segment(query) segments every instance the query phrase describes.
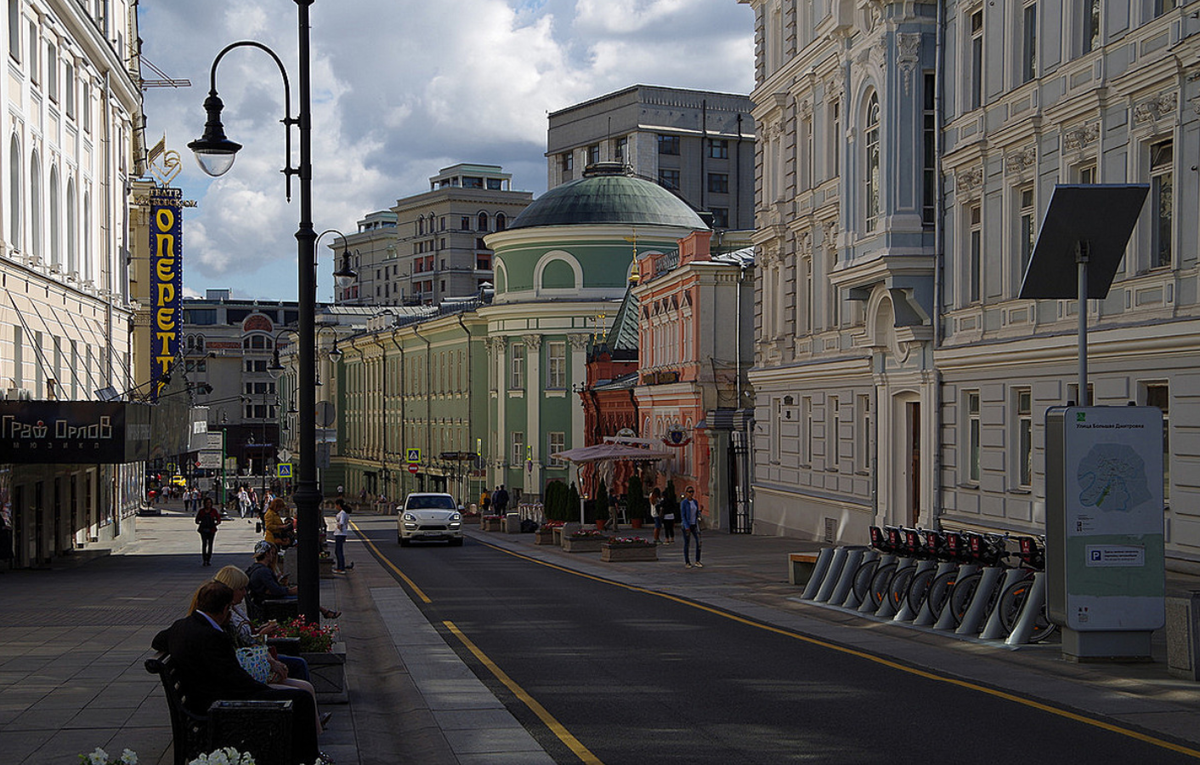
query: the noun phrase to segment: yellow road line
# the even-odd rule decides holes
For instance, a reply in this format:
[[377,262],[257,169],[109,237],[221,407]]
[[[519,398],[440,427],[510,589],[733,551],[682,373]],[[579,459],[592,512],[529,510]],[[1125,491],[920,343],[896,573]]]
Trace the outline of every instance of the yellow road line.
[[1190,748],[1133,730],[1008,692],[905,665],[889,659],[748,619],[729,612],[669,594],[609,580],[544,561],[488,543],[481,542],[491,548],[528,561],[584,578],[636,592],[648,594],[684,605],[746,625],[795,639],[813,645],[853,656],[920,677],[972,690],[1125,736],[1200,760],[1200,750]]
[[442,622],[484,666],[542,721],[581,761],[590,765],[602,765],[601,761],[577,739],[538,702],[514,681],[485,654],[451,621]]
[[427,604],[432,603],[431,599],[406,575],[381,553],[381,552],[361,531],[355,523],[351,520],[350,525],[359,535],[361,539],[373,552],[378,560],[383,564],[390,569],[406,583],[420,599],[422,602]]

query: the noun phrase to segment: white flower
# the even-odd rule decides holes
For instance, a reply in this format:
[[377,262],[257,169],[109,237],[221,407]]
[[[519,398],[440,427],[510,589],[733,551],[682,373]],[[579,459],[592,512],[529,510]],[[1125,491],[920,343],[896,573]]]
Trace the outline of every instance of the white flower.
[[122,752],[122,757],[120,762],[124,765],[137,765],[138,761],[136,753],[126,747]]
[[97,747],[93,752],[86,756],[86,760],[89,765],[108,765],[108,753],[102,749]]

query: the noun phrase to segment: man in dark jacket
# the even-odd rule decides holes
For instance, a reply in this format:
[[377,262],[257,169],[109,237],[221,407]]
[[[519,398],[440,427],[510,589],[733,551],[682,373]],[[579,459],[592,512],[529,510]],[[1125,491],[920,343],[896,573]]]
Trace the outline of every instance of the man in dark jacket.
[[169,654],[187,695],[190,711],[204,715],[215,700],[287,700],[292,702],[292,763],[314,763],[320,754],[317,743],[315,702],[308,692],[293,688],[272,688],[253,679],[239,664],[233,642],[222,628],[229,618],[234,592],[221,582],[208,582],[198,591],[196,611],[157,634],[152,642],[153,649]]
[[493,512],[497,515],[501,515],[506,512],[509,500],[509,495],[502,483],[493,494],[492,501]]

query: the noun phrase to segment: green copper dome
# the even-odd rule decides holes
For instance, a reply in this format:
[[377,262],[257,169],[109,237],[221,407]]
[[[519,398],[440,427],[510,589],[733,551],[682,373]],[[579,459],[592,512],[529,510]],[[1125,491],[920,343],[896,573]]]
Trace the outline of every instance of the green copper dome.
[[508,229],[587,224],[618,224],[675,226],[696,229],[708,228],[699,215],[680,199],[658,184],[630,175],[624,164],[607,162],[591,165],[585,171],[583,177],[551,189],[533,202],[509,225]]

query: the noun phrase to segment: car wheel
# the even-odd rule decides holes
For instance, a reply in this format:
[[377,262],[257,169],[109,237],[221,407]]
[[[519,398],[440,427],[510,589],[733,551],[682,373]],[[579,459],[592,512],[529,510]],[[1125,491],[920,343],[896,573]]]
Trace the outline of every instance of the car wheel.
[[458,538],[453,538],[448,541],[451,546],[462,546],[464,541],[462,537]]
[[399,539],[399,543],[401,547],[406,547],[410,546],[411,540],[401,537]]

